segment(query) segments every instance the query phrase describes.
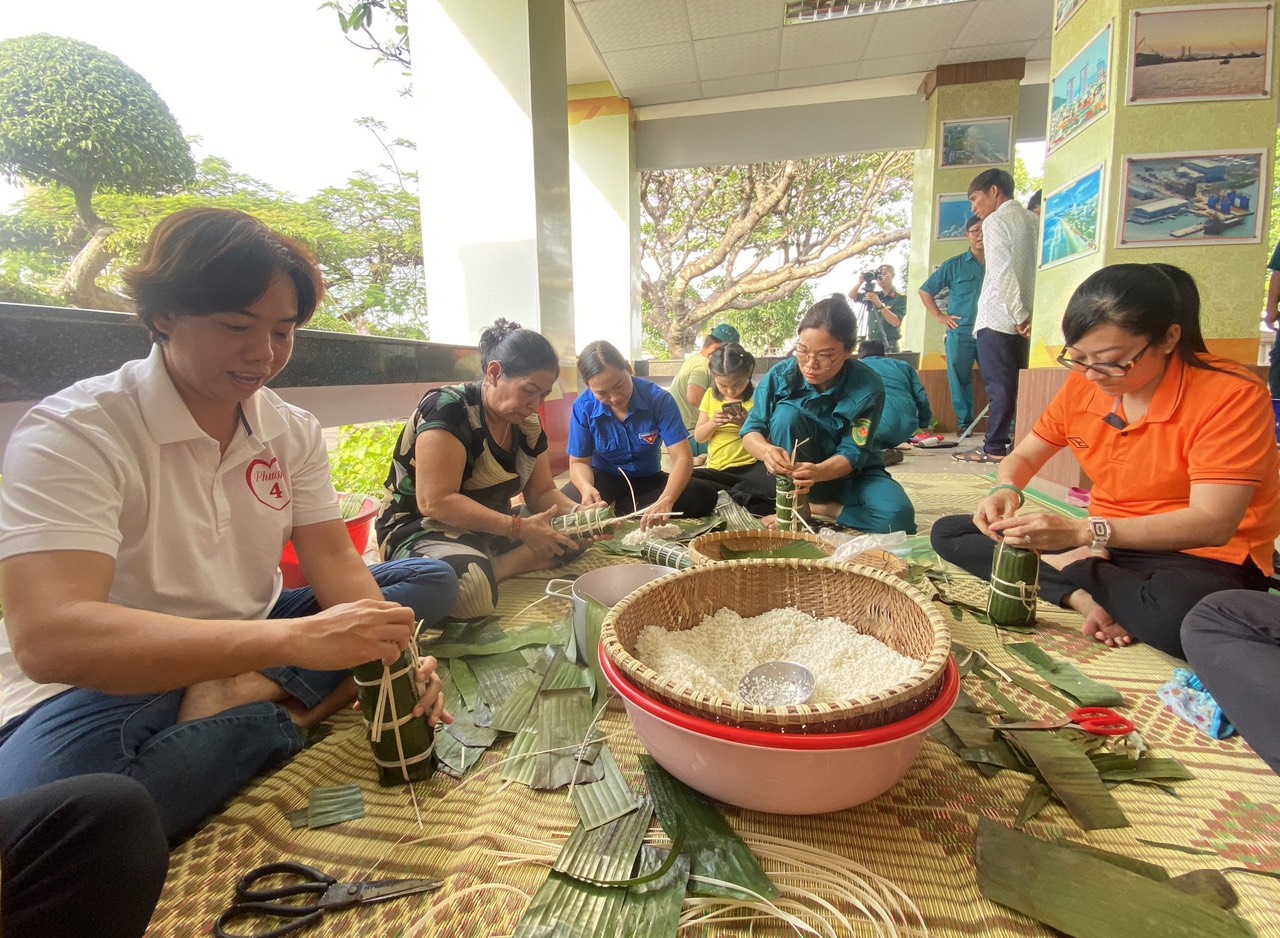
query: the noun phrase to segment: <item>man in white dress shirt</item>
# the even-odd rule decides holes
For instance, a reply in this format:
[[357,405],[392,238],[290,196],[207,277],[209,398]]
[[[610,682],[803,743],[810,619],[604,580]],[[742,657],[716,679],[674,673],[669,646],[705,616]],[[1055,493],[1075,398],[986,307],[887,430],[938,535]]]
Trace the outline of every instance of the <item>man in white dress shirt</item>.
[[986,265],[974,329],[979,364],[990,408],[983,447],[953,455],[963,462],[998,462],[1008,453],[1017,400],[1017,383],[1020,369],[1027,367],[1036,264],[1037,219],[1013,198],[1014,182],[1010,173],[1000,168],[979,173],[970,184],[968,198],[975,214],[981,219]]

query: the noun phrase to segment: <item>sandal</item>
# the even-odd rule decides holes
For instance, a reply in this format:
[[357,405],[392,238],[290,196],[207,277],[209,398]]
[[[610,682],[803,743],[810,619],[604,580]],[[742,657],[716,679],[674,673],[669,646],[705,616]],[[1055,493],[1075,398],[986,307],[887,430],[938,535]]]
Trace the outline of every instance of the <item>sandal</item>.
[[952,455],[952,458],[958,461],[966,463],[1000,463],[1005,457],[992,454],[980,449],[975,449],[957,453]]

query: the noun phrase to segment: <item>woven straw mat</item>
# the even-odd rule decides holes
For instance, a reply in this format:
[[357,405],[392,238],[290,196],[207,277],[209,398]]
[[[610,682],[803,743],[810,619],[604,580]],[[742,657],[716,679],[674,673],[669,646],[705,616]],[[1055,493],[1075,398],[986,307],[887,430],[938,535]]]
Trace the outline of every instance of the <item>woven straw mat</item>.
[[[531,895],[546,877],[545,867],[529,863],[501,866],[490,850],[539,851],[510,837],[544,839],[555,852],[577,819],[563,792],[536,793],[517,785],[502,790],[494,771],[461,782],[439,775],[414,787],[425,827],[420,829],[406,787],[381,789],[374,780],[368,748],[355,713],[339,715],[334,733],[285,767],[258,780],[172,855],[169,877],[149,934],[154,938],[185,938],[210,934],[212,921],[231,899],[233,881],[254,865],[284,859],[300,860],[341,876],[442,876],[447,888],[434,894],[333,913],[304,933],[307,938],[391,938],[427,919],[432,938],[480,938],[511,934],[525,900],[495,887],[452,898],[470,885],[503,884]],[[1130,701],[1129,713],[1155,755],[1177,757],[1197,778],[1177,785],[1177,799],[1152,786],[1121,784],[1114,793],[1134,826],[1127,829],[1083,833],[1058,805],[1050,805],[1027,825],[1028,832],[1045,839],[1065,837],[1159,864],[1175,875],[1197,868],[1243,866],[1280,871],[1280,781],[1239,738],[1215,742],[1164,710],[1153,690],[1170,676],[1175,661],[1145,646],[1113,650],[1080,636],[1078,615],[1041,604],[1036,640],[1050,655],[1070,660],[1092,677],[1118,687]],[[1006,772],[987,780],[941,745],[927,739],[915,764],[901,783],[876,800],[844,812],[814,817],[784,817],[724,808],[735,829],[770,834],[844,854],[900,886],[919,907],[933,936],[1052,936],[1056,933],[1015,912],[988,903],[977,891],[974,862],[976,822],[980,815],[1011,823],[1026,791],[1027,777]],[[991,483],[976,477],[943,473],[901,475],[923,527],[944,514],[967,513]],[[304,807],[311,787],[361,784],[367,805],[367,817],[320,830],[291,830],[283,813]],[[1280,938],[1280,880],[1232,874],[1231,880],[1242,901],[1236,912],[1253,924],[1262,938]],[[1028,636],[1001,634],[967,616],[952,626],[955,640],[986,651],[1003,669],[1031,673],[1000,646]],[[641,750],[622,711],[610,708],[602,721],[613,754],[637,790],[645,783],[635,760]],[[500,612],[508,616],[540,596],[548,574],[503,584]],[[744,921],[685,931],[680,935],[747,936],[750,926]],[[576,575],[617,560],[592,550],[585,558],[553,575]],[[960,576],[951,591],[981,607],[986,586]],[[1140,844],[1137,838],[1215,850],[1219,856],[1193,856]],[[549,601],[526,613],[520,621],[548,621],[564,613],[566,603]],[[1046,705],[1015,687],[1003,689],[1032,715],[1048,716]],[[785,928],[757,922],[751,935],[791,936]],[[989,703],[977,681],[966,679],[963,688],[981,703]],[[483,766],[500,760],[511,744],[502,741],[486,756]],[[396,844],[424,835],[432,839],[411,847]]]

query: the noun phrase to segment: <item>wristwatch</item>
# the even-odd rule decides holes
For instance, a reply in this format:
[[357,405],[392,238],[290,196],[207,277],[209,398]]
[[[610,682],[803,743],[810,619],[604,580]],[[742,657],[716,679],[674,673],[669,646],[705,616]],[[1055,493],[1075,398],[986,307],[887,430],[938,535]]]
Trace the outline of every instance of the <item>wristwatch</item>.
[[1087,519],[1091,536],[1090,551],[1097,556],[1105,553],[1112,534],[1112,526],[1107,519],[1100,517],[1091,517]]

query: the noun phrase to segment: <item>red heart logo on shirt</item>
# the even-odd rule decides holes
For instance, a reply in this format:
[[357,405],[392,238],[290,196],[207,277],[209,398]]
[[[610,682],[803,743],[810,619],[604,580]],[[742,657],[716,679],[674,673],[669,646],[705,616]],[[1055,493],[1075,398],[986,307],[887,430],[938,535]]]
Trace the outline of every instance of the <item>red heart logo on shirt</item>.
[[255,459],[249,463],[246,472],[246,480],[251,491],[257,500],[273,510],[283,510],[291,501],[285,471],[278,466],[278,458],[272,458],[269,462],[259,459]]

